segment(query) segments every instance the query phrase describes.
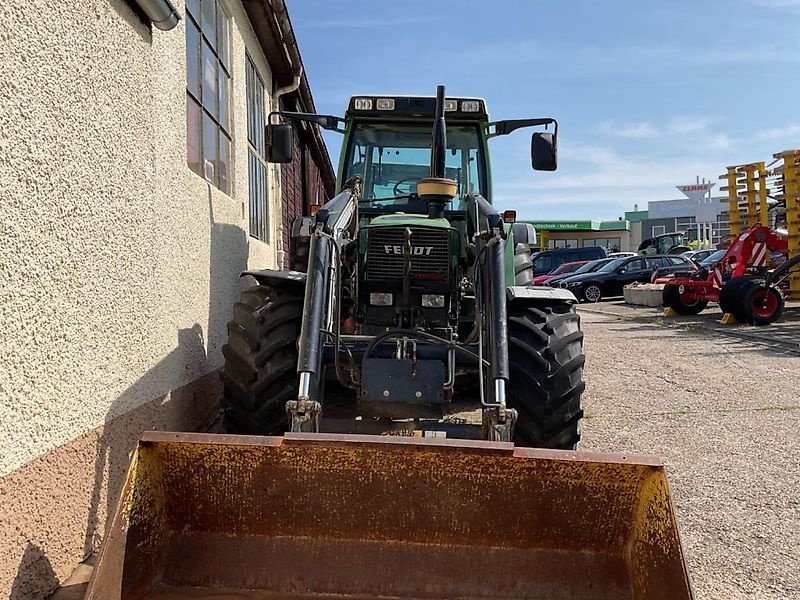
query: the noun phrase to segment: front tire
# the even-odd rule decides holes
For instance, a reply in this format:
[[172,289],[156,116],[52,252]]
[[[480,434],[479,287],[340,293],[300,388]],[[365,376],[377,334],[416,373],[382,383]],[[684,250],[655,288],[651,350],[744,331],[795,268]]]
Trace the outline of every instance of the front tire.
[[281,434],[287,430],[286,402],[296,396],[298,383],[297,370],[298,351],[297,346],[302,319],[304,295],[302,288],[291,286],[274,287],[258,285],[242,292],[240,301],[234,305],[234,318],[228,325],[229,340],[222,350],[225,361],[222,373],[224,421],[226,431],[231,433],[268,435]]
[[677,314],[686,316],[698,314],[707,307],[708,301],[692,298],[686,293],[681,294],[680,289],[681,285],[671,284],[666,284],[663,290],[662,300],[664,305],[673,309]]
[[507,389],[509,407],[518,410],[518,419],[515,429],[515,443],[520,446],[574,450],[580,439],[580,421],[583,415],[581,396],[585,388],[582,375],[585,359],[582,346],[583,335],[580,329],[580,318],[572,304],[564,302],[547,306],[509,306],[509,321],[508,325],[510,378]]
[[589,303],[595,303],[600,301],[602,297],[602,290],[598,284],[591,283],[583,288],[581,295],[582,300]]

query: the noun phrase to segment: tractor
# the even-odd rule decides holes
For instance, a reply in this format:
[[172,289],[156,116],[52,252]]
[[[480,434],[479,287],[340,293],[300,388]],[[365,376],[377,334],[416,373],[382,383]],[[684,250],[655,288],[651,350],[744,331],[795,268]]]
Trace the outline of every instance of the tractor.
[[[569,291],[530,286],[530,244],[511,217],[493,208],[487,140],[523,127],[554,127],[532,134],[532,168],[552,172],[556,167],[556,122],[549,118],[490,122],[482,99],[448,98],[440,86],[435,97],[361,96],[351,99],[345,118],[281,112],[269,126],[270,158],[277,163],[292,160],[292,121],[307,121],[344,134],[336,197],[294,225],[294,271],[247,271],[257,282],[234,307],[223,372],[225,424],[230,432],[258,435],[145,432],[136,450],[86,596],[87,600],[144,600],[148,598],[445,599],[585,598],[595,600],[691,600],[693,595],[663,464],[657,458],[578,452],[584,355],[575,299]],[[480,415],[479,422],[454,416],[464,409]]]
[[[578,444],[584,357],[575,297],[567,290],[530,286],[530,244],[522,229],[513,224],[513,211],[501,212],[493,206],[488,140],[527,127],[545,127],[532,135],[531,156],[533,170],[554,171],[557,165],[557,122],[551,118],[490,121],[483,99],[447,98],[441,85],[435,97],[353,96],[344,118],[292,112],[272,113],[268,130],[270,161],[280,163],[292,160],[293,122],[304,121],[344,134],[337,181],[340,192],[313,215],[301,218],[293,226],[294,271],[256,270],[244,272],[258,283],[243,292],[229,324],[223,373],[225,426],[229,432],[264,435],[295,431],[445,436],[515,442],[525,446],[570,449]],[[480,424],[447,416],[480,410]]]
[[692,249],[685,241],[685,233],[676,231],[662,234],[646,239],[639,246],[637,251],[641,254],[681,254]]

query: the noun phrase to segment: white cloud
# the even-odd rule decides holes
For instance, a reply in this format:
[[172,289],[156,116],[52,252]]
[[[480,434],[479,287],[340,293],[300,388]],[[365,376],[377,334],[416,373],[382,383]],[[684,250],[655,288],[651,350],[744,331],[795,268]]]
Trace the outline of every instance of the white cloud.
[[769,140],[773,141],[777,140],[792,139],[797,140],[794,144],[800,145],[800,124],[794,124],[779,128],[770,128],[756,134],[757,138]]
[[683,135],[700,132],[708,129],[708,128],[712,120],[707,117],[681,117],[680,116],[671,118],[667,127],[667,131],[672,134]]
[[727,149],[731,147],[731,141],[729,137],[724,133],[719,133],[711,136],[707,141],[706,146],[712,149]]
[[624,138],[633,139],[639,139],[652,138],[658,136],[659,132],[654,126],[647,122],[629,123],[618,124],[611,122],[606,122],[600,125],[600,130],[605,133]]

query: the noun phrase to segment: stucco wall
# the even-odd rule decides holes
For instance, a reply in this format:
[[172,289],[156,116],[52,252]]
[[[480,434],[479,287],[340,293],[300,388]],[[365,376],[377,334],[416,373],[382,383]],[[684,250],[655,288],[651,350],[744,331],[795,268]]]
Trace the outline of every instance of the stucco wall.
[[[274,267],[279,244],[279,173],[270,167],[272,246],[247,236],[247,157],[245,85],[245,46],[259,69],[267,90],[271,89],[270,72],[239,2],[225,2],[232,16],[232,94],[234,187],[230,197],[210,187],[186,166],[185,21],[172,31],[162,32],[144,25],[123,0],[30,0],[5,6],[0,13],[0,195],[0,471],[0,476],[12,475],[23,465],[123,415],[194,381],[220,367],[227,320],[239,290],[238,272],[247,267]],[[55,533],[17,529],[18,538],[5,547],[0,562],[0,597],[10,586],[5,567],[23,558],[24,542],[45,547],[49,541],[35,538]],[[67,557],[50,556],[58,577],[63,576]],[[183,1],[171,0],[183,15]],[[46,482],[48,472],[35,471]]]

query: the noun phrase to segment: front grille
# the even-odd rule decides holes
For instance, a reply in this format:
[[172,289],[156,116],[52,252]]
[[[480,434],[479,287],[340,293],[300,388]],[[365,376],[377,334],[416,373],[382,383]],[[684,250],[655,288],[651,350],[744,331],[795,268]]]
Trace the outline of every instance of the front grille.
[[[366,279],[374,281],[379,280],[397,280],[403,277],[403,258],[406,227],[391,227],[387,226],[370,229],[366,269]],[[449,279],[449,266],[448,231],[434,228],[411,227],[411,244],[412,248],[411,267],[411,277],[444,281]]]

